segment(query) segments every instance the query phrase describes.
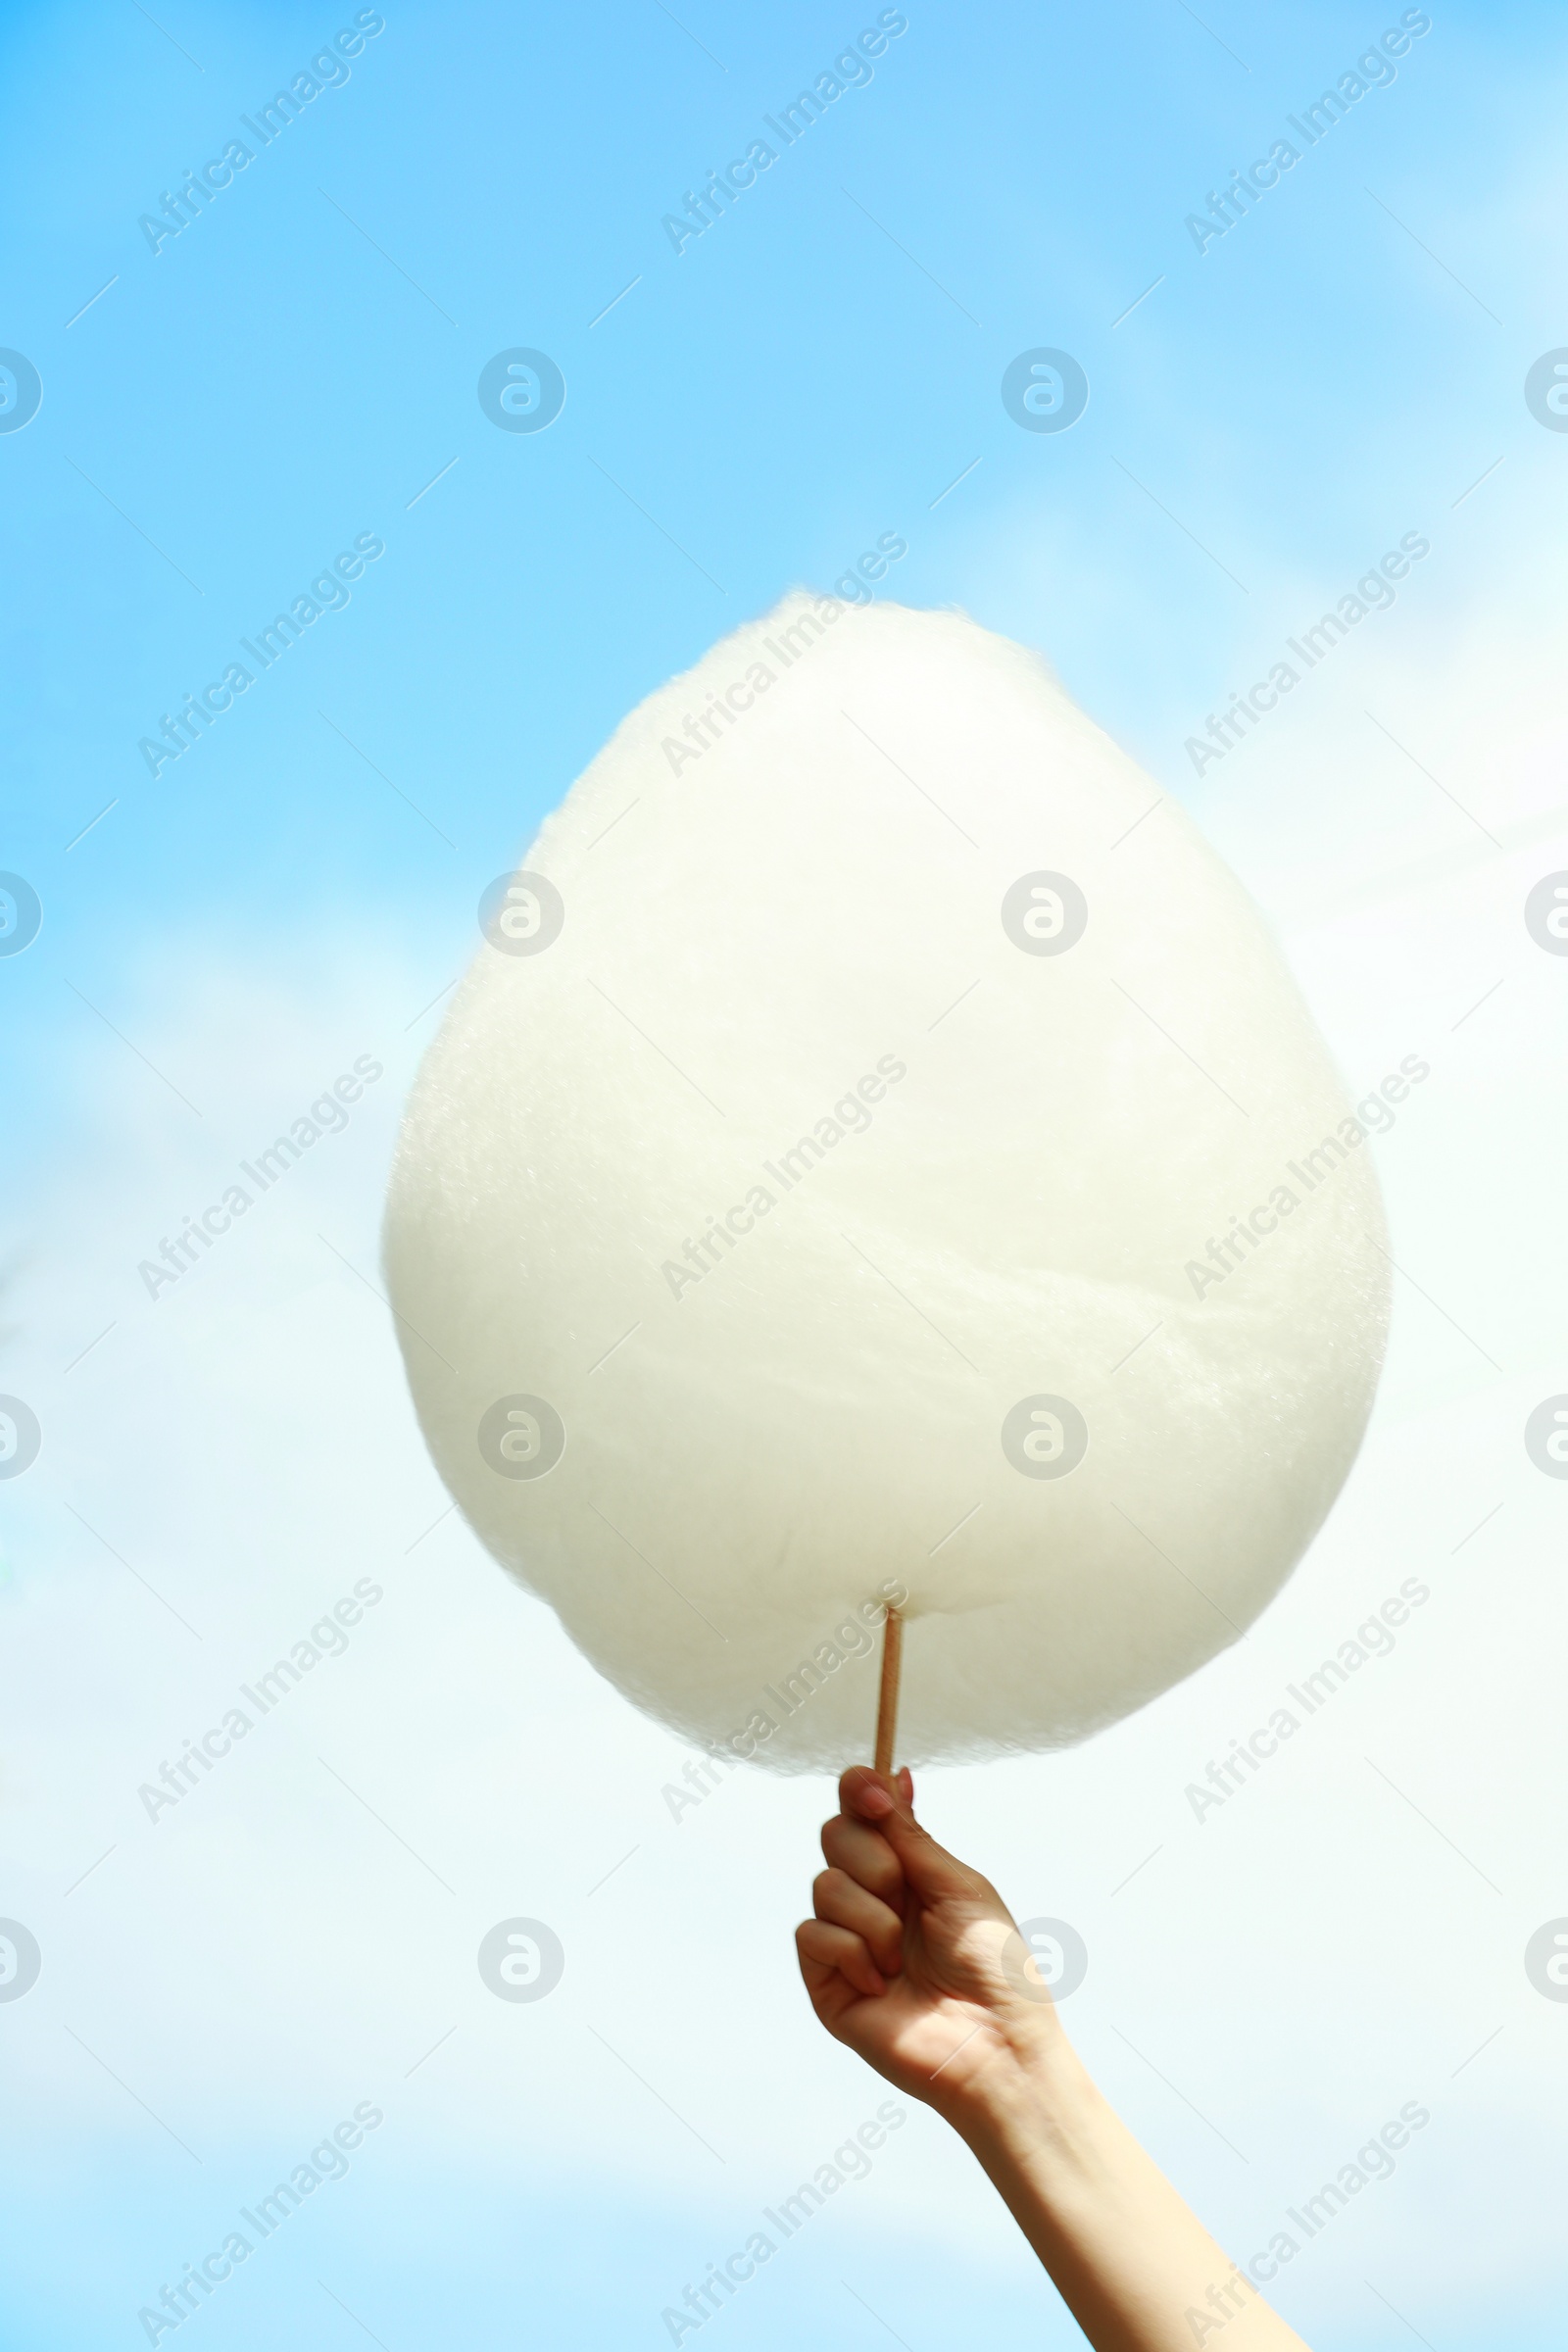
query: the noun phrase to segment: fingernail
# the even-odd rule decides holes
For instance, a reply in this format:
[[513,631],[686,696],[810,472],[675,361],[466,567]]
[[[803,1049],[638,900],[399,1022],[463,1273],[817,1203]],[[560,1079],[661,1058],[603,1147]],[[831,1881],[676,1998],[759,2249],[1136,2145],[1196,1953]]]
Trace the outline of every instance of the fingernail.
[[895,1810],[894,1801],[882,1784],[869,1780],[855,1790],[854,1799],[858,1810],[869,1818],[879,1819]]

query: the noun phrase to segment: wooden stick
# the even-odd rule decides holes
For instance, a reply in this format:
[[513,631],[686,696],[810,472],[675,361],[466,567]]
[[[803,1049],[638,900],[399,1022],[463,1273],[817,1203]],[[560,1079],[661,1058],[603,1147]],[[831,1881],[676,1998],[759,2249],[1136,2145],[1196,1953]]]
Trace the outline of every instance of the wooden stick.
[[874,1756],[876,1773],[890,1779],[893,1773],[900,1686],[904,1620],[898,1610],[890,1606],[886,1612]]

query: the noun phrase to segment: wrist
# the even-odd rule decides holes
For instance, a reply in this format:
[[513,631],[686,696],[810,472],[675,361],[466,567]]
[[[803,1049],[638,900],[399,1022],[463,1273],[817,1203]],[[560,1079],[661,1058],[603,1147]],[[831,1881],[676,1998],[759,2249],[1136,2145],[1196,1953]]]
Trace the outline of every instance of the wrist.
[[1063,2031],[1054,2006],[1013,2011],[991,2020],[993,2040],[984,2062],[966,2071],[965,2080],[932,2101],[984,2164],[992,2157],[1037,2155],[1044,2144],[1074,2138],[1100,2096]]

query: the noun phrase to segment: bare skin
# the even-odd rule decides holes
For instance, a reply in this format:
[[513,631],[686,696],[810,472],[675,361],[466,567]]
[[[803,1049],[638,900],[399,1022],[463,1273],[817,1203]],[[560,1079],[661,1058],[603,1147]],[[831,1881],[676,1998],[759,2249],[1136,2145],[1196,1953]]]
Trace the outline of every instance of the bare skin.
[[819,2022],[905,2093],[931,2106],[960,2133],[992,2180],[1097,2352],[1191,2352],[1196,2341],[1225,2352],[1307,2352],[1300,2338],[1265,2304],[1253,2283],[1218,2247],[1093,2084],[1070,2045],[1006,1907],[989,1882],[943,1850],[914,1820],[909,1773],[888,1780],[858,1766],[840,1779],[840,1813],[824,1825],[821,1843],[828,1867],[813,1884],[814,1916],[796,1931],[802,1976]]

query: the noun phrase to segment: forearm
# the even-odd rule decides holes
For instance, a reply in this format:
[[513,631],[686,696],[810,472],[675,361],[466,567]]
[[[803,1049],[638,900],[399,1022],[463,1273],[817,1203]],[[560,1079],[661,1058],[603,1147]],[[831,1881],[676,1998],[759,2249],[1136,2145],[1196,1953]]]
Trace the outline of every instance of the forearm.
[[1059,2032],[1026,2053],[962,2111],[951,2116],[1015,2217],[1096,2352],[1190,2352],[1195,2342],[1216,2343],[1201,2324],[1222,2325],[1224,2352],[1306,2352],[1299,2338],[1263,2301],[1255,2285],[1221,2251],[1097,2089]]

